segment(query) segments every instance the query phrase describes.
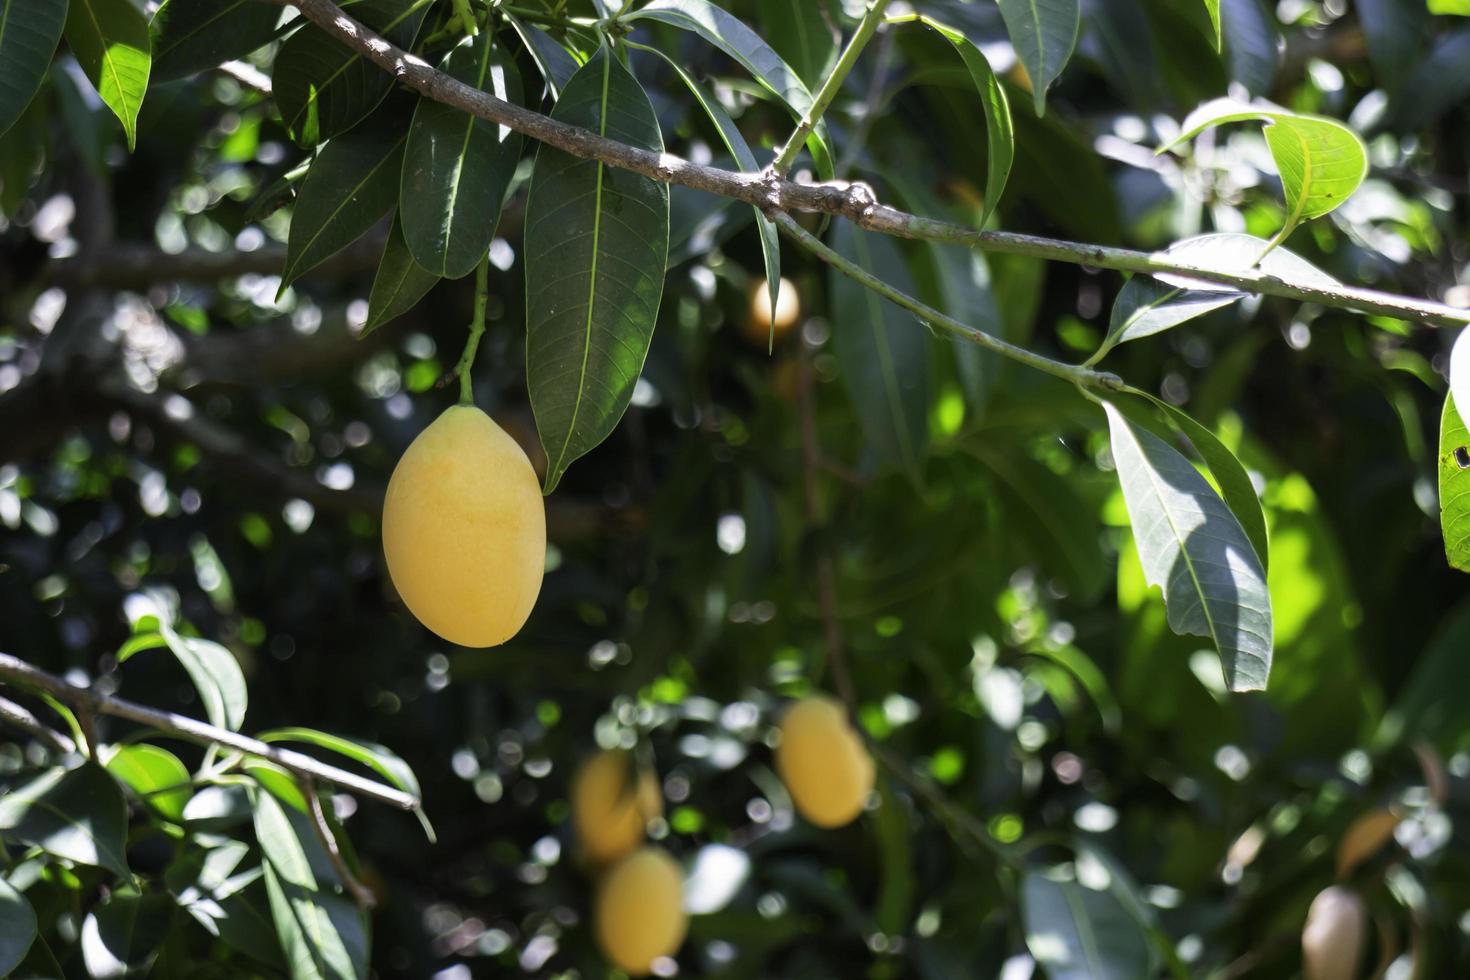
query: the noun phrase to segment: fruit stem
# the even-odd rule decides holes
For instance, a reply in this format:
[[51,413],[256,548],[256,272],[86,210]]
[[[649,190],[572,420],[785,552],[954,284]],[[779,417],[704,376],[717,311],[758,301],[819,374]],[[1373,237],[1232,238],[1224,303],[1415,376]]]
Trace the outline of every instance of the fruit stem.
[[485,318],[488,301],[488,278],[489,260],[487,254],[481,261],[476,270],[474,313],[469,328],[469,336],[461,358],[456,369],[460,382],[460,405],[470,405],[474,404],[471,371],[481,336],[485,329]]

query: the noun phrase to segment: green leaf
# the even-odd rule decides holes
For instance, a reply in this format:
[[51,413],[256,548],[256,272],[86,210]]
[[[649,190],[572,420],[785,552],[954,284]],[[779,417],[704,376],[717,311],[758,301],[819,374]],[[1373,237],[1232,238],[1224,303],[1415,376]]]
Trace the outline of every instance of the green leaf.
[[[274,98],[288,134],[302,147],[311,147],[351,129],[371,113],[392,89],[393,77],[316,26],[309,24],[297,31],[282,46],[275,58],[272,76]],[[350,15],[400,47],[411,48],[432,0],[360,0],[350,6]]]
[[1170,628],[1176,633],[1211,637],[1219,653],[1229,689],[1236,691],[1264,690],[1269,673],[1272,649],[1271,605],[1264,570],[1249,538],[1222,499],[1182,454],[1148,431],[1135,426],[1112,404],[1102,403],[1109,422],[1112,451],[1142,566],[1149,584],[1162,587]]
[[[637,45],[640,49],[657,55],[667,63],[684,83],[714,125],[722,141],[743,172],[759,172],[760,166],[744,137],[721,105],[675,60],[656,48]],[[774,224],[759,207],[752,207],[761,247],[772,316],[772,327],[768,345],[774,342],[774,313],[777,307],[780,277],[779,234]]]
[[[707,0],[653,0],[646,5],[623,17],[624,22],[655,20],[695,34],[724,52],[744,67],[757,81],[782,100],[794,118],[799,119],[813,106],[813,96],[799,76],[758,34],[737,18]],[[806,143],[813,157],[819,177],[829,180],[834,174],[834,164],[824,124],[819,124]]]
[[[538,152],[527,199],[524,244],[527,291],[527,380],[538,431],[549,460],[544,489],[550,494],[571,462],[603,441],[626,410],[647,353],[661,300],[669,237],[669,194],[667,186],[634,173],[571,156],[544,144]],[[603,48],[569,82],[552,117],[641,148],[662,152],[663,143],[656,114],[637,80]]]
[[1470,434],[1456,408],[1457,401],[1453,393],[1445,398],[1440,431],[1439,477],[1440,518],[1447,560],[1451,567],[1470,573]]
[[236,784],[203,787],[194,794],[183,810],[183,819],[194,829],[210,832],[221,830],[240,824],[250,818],[252,809],[246,787]]
[[1448,112],[1460,105],[1470,92],[1470,72],[1463,70],[1470,61],[1470,26],[1464,26],[1438,35],[1428,54],[1419,58],[1413,71],[1398,89],[1399,96],[1390,102],[1390,119],[1393,128],[1402,133],[1411,133],[1429,128]]
[[[964,322],[994,336],[1004,337],[1007,331],[991,287],[991,272],[985,255],[977,250],[932,243],[927,243],[933,256],[942,309]],[[1000,365],[1000,358],[995,353],[965,339],[954,338],[953,348],[960,381],[971,411],[977,418],[985,408]]]
[[368,943],[366,925],[357,907],[333,890],[336,880],[306,815],[283,809],[271,794],[256,793],[255,832],[265,858],[263,871],[272,917],[293,978],[305,980],[356,980],[367,975]]
[[509,12],[502,10],[502,15],[522,39],[526,49],[542,74],[553,97],[559,98],[562,91],[580,66],[575,58],[560,44],[542,29],[524,22]]
[[1046,92],[1063,70],[1075,47],[1080,27],[1080,3],[1076,0],[998,0],[1000,10],[1013,45],[1030,78],[1037,116],[1044,115]]
[[[1184,239],[1169,246],[1163,253],[1169,260],[1183,265],[1229,272],[1242,272],[1257,270],[1295,284],[1332,288],[1341,285],[1337,280],[1287,249],[1278,246],[1266,253],[1270,243],[1256,236],[1232,232],[1216,232]],[[1154,277],[1166,283],[1186,288],[1225,293],[1235,293],[1231,287],[1177,275],[1160,273]]]
[[11,123],[8,130],[0,125],[0,134],[6,137],[0,141],[0,216],[12,219],[16,216],[44,168],[47,153],[52,112],[47,100],[33,98],[17,119]]
[[1428,8],[1415,3],[1398,0],[1356,0],[1354,6],[1366,40],[1369,57],[1375,72],[1384,87],[1393,92],[1400,92],[1400,84],[1410,75],[1421,60],[1430,25]]
[[1221,0],[1222,49],[1229,69],[1230,78],[1241,85],[1253,96],[1264,96],[1273,89],[1279,62],[1278,45],[1279,34],[1273,7],[1262,0]]
[[1470,648],[1470,604],[1461,604],[1443,620],[1425,648],[1416,652],[1409,662],[1412,666],[1374,738],[1375,747],[1381,749],[1394,744],[1407,745],[1418,739],[1426,739],[1447,756],[1466,749],[1470,742],[1470,717],[1463,708],[1470,697],[1470,672],[1464,669],[1465,651]]
[[[228,649],[217,643],[202,638],[182,636],[167,622],[169,605],[165,599],[155,596],[153,601],[160,613],[158,635],[189,675],[201,697],[209,723],[237,731],[243,722],[248,700],[247,687],[239,663]],[[137,635],[119,650],[117,658],[120,665],[139,652],[157,647],[150,632]]]
[[[503,198],[516,169],[522,142],[518,133],[428,98],[419,100],[407,139],[402,170],[399,222],[409,252],[420,266],[444,278],[457,279],[472,272],[487,252],[499,220]],[[493,42],[494,32],[485,31],[458,44],[444,59],[439,70],[469,85],[516,105],[522,101],[521,79],[512,61]]]
[[5,879],[0,876],[0,976],[9,976],[26,957],[37,935],[37,922],[35,914],[28,900]]
[[151,62],[151,44],[148,21],[130,0],[70,0],[65,27],[65,35],[72,52],[101,97],[122,123],[130,151],[135,147],[137,118],[148,85]]
[[396,215],[387,239],[370,294],[368,317],[359,336],[364,337],[382,325],[405,313],[414,306],[440,281],[440,277],[418,265],[413,259],[403,238],[400,219]]
[[1015,140],[1012,118],[1006,95],[983,53],[962,32],[919,14],[916,19],[948,40],[962,59],[979,93],[986,121],[987,141],[987,173],[980,225],[984,225],[999,203],[1013,164]]
[[1274,241],[1281,241],[1302,221],[1321,216],[1337,208],[1359,187],[1367,172],[1367,150],[1360,138],[1346,125],[1326,117],[1301,115],[1267,106],[1248,105],[1229,99],[1218,99],[1200,106],[1183,121],[1180,135],[1161,148],[1161,152],[1200,133],[1204,129],[1225,123],[1266,119],[1264,134],[1282,180],[1288,213],[1285,225]]
[[1056,880],[1039,871],[1027,871],[1022,880],[1022,915],[1028,948],[1051,980],[1129,980],[1151,975],[1153,960],[1148,936],[1111,891],[1092,890],[1072,880]]
[[238,868],[252,850],[242,841],[227,840],[217,847],[190,851],[166,871],[166,882],[178,905],[183,908],[208,932],[234,949],[251,956],[278,970],[285,969],[280,947],[270,915],[262,868],[257,866],[242,871]]
[[20,117],[31,101],[43,81],[66,22],[68,5],[67,0],[0,0],[0,134],[4,134]]
[[1136,274],[1124,284],[1114,303],[1106,337],[1088,363],[1096,363],[1117,344],[1156,334],[1237,301],[1247,295],[1243,292],[1194,289],[1162,282],[1143,274]]
[[0,830],[8,836],[36,846],[57,857],[109,870],[123,878],[130,877],[125,858],[126,806],[121,789],[111,775],[96,763],[88,762],[72,770],[53,769],[0,797]]
[[140,798],[165,818],[175,823],[182,823],[184,810],[193,793],[188,770],[174,754],[158,746],[145,743],[116,746],[104,752],[104,765],[111,774],[135,791]]
[[1427,4],[1429,12],[1433,14],[1448,15],[1470,16],[1470,0],[1428,0]]
[[1222,43],[1222,30],[1220,6],[1220,0],[1203,0],[1204,5],[1213,29],[1213,41],[1216,52],[1221,51]]
[[151,23],[154,80],[160,81],[176,79],[214,68],[228,61],[240,58],[272,41],[281,15],[277,7],[254,0],[166,0],[153,17]]
[[[400,757],[384,746],[369,742],[351,739],[307,728],[293,727],[272,730],[259,735],[260,740],[267,742],[289,741],[314,745],[343,755],[371,769],[395,787],[417,798],[423,797],[420,785],[410,766]],[[424,819],[425,830],[431,842],[436,838],[431,827]]]
[[[900,466],[916,481],[920,478],[928,434],[931,358],[928,332],[911,315],[833,269],[830,279],[834,345],[842,377],[868,442],[880,460]],[[859,231],[850,221],[835,224],[833,246],[839,253],[896,288],[910,294],[915,290],[898,245],[888,238]]]
[[761,0],[759,9],[762,32],[776,51],[808,87],[814,89],[819,86],[835,63],[838,53],[838,39],[819,3],[804,3],[787,0]]
[[158,893],[140,894],[134,891],[115,891],[103,902],[93,907],[82,924],[80,942],[83,960],[92,978],[112,978],[147,973],[157,956],[172,921],[174,905],[169,895]]
[[292,214],[281,286],[283,291],[292,281],[362,236],[397,203],[407,129],[407,99],[393,98],[355,129],[331,140],[321,150],[302,183]]

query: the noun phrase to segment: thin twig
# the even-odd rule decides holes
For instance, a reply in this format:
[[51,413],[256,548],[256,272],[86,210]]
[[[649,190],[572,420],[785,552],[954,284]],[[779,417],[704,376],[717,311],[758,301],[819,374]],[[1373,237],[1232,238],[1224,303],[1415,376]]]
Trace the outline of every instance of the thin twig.
[[462,356],[455,369],[460,381],[460,405],[474,405],[472,377],[471,373],[478,346],[485,329],[485,321],[488,302],[488,277],[489,261],[488,256],[482,258],[477,268],[476,275],[473,315],[469,328],[469,335]]
[[[879,203],[867,185],[841,182],[802,184],[761,173],[740,173],[696,164],[675,155],[639,149],[504,101],[444,74],[378,35],[342,11],[330,0],[261,0],[278,6],[295,5],[303,16],[419,94],[506,127],[583,159],[593,159],[661,181],[701,190],[761,207],[769,212],[813,211],[846,217],[868,230],[900,237],[962,244],[984,250],[1136,273],[1173,275],[1232,287],[1239,290],[1442,326],[1470,324],[1470,312],[1430,301],[1342,285],[1328,286],[1287,281],[1260,269],[1216,269],[1180,262],[1166,255],[1008,232],[987,231],[909,213]],[[1010,358],[1019,348],[999,351]]]
[[44,742],[62,754],[70,754],[78,749],[71,738],[45,725],[30,711],[14,701],[0,697],[0,719]]
[[0,653],[0,677],[9,682],[47,692],[77,707],[80,715],[90,711],[122,718],[201,744],[216,744],[273,762],[299,777],[318,779],[404,810],[417,810],[422,803],[415,796],[335,767],[303,754],[271,745],[245,735],[174,713],[155,709],[70,683],[9,654]]
[[341,853],[313,781],[309,777],[298,778],[298,784],[307,802],[312,825],[344,887],[363,911],[370,911],[377,905],[375,895],[351,871]]

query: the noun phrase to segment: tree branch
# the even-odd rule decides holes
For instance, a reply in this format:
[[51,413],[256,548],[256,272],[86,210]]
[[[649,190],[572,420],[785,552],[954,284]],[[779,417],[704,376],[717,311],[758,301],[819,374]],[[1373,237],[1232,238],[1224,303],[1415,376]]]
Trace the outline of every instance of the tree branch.
[[308,805],[309,817],[317,836],[327,853],[329,860],[346,890],[361,910],[370,911],[377,905],[374,893],[360,881],[348,866],[341,852],[313,781],[303,777],[297,782]]
[[[627,145],[502,100],[448,76],[376,34],[338,8],[332,0],[260,0],[280,6],[295,6],[305,18],[421,95],[514,130],[579,158],[596,160],[658,180],[742,201],[772,212],[812,211],[845,217],[868,230],[900,237],[956,243],[984,250],[1136,273],[1174,275],[1267,295],[1444,326],[1470,324],[1470,312],[1425,300],[1349,286],[1326,287],[1287,281],[1260,270],[1221,270],[1177,262],[1165,255],[1008,232],[984,231],[945,221],[917,216],[879,203],[870,188],[860,183],[799,184],[770,174],[734,172],[696,164],[672,154],[654,152]],[[1014,357],[1016,348],[1000,352]]]
[[420,808],[422,802],[415,796],[317,760],[304,754],[276,747],[245,735],[177,714],[152,708],[70,683],[9,654],[0,653],[0,678],[12,683],[47,692],[81,710],[118,717],[201,744],[216,744],[275,763],[302,779],[318,779],[401,809],[412,811]]
[[31,712],[16,702],[0,697],[0,720],[28,733],[65,755],[77,751],[77,747],[71,738],[45,725]]

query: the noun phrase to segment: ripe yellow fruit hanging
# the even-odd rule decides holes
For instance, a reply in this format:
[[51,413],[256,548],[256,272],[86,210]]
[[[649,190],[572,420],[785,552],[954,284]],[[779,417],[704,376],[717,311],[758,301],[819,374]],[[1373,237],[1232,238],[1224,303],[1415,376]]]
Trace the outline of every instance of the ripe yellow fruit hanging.
[[524,452],[487,414],[472,406],[458,405],[447,410],[411,443],[393,472],[387,491],[383,516],[384,551],[390,576],[405,604],[421,623],[447,641],[469,647],[495,646],[514,636],[526,621],[539,593],[546,563],[545,507],[537,478]]
[[594,755],[582,765],[573,781],[571,799],[574,828],[585,856],[595,864],[608,864],[626,855],[642,843],[648,821],[662,815],[662,799],[657,776],[649,771],[637,771],[631,753],[621,750],[605,750]]
[[799,701],[788,710],[779,727],[780,739],[775,756],[778,773],[802,816],[819,827],[832,828],[848,823],[860,814],[874,787],[875,774],[873,761],[857,732],[850,726],[844,708],[830,697],[814,696]]
[[646,847],[632,853],[611,869],[599,887],[594,910],[594,931],[599,946],[609,961],[632,977],[649,975],[657,958],[674,955],[683,943],[687,929],[687,919],[683,906],[683,876],[679,865],[661,848]]

